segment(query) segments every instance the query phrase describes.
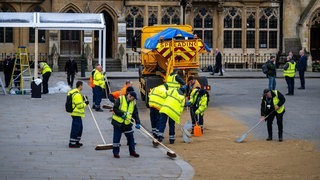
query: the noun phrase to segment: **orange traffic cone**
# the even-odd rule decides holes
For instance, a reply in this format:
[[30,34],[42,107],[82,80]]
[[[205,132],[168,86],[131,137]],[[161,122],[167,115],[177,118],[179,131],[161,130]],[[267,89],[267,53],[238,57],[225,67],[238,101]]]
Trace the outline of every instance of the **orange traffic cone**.
[[202,132],[201,128],[198,124],[197,122],[196,125],[194,127],[194,135],[195,137],[199,137],[202,136]]

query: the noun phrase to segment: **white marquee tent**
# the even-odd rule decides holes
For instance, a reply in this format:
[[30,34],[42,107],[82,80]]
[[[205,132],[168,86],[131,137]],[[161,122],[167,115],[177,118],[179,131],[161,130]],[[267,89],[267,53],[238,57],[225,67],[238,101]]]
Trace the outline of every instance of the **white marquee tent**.
[[[102,44],[101,38],[106,36],[106,32],[105,23],[104,17],[102,13],[98,14],[86,13],[54,13],[32,12],[0,12],[0,27],[31,27],[35,28],[35,66],[34,77],[37,77],[38,69],[38,30],[95,30],[99,30],[99,64],[102,64],[103,68],[103,71],[105,71],[105,65],[106,53],[105,48],[103,48],[103,63],[101,63],[101,54]],[[105,38],[103,38],[103,47],[107,47]],[[103,36],[100,35],[103,31]]]

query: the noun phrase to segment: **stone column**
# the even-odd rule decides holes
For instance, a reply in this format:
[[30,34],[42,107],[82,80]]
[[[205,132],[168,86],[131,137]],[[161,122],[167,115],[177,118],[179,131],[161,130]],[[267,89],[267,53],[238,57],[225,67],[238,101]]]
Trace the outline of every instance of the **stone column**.
[[[118,20],[118,36],[117,43],[118,41],[117,48],[117,56],[116,58],[121,61],[121,70],[122,72],[127,71],[127,67],[126,52],[126,24],[124,20],[122,18]],[[131,38],[130,36],[129,38]]]
[[[84,59],[86,60],[87,68],[88,71],[91,72],[93,68],[92,66],[93,54],[92,42],[93,40],[93,33],[94,35],[93,31],[89,30],[88,31],[84,31],[84,37],[83,41],[84,45],[84,50],[83,48],[84,52],[83,51],[84,55]],[[99,47],[94,47],[97,48]]]
[[49,54],[51,55],[52,69],[52,70],[56,72],[59,71],[58,62],[60,54],[59,50],[60,52],[58,33],[60,31],[56,30],[50,30],[49,33]]

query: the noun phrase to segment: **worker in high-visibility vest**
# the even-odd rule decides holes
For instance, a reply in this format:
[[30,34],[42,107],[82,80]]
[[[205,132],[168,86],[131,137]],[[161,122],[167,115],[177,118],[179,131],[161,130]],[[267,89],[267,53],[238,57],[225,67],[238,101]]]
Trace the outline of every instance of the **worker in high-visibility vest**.
[[148,105],[150,109],[150,117],[152,132],[154,137],[157,138],[159,131],[159,115],[160,117],[159,111],[166,99],[167,95],[168,85],[165,83],[164,83],[152,89],[148,95]]
[[102,67],[101,65],[97,65],[96,70],[93,77],[94,89],[93,87],[94,99],[95,110],[99,112],[101,112],[103,111],[100,106],[102,99],[102,94],[104,91],[106,84],[105,85],[104,73],[102,71]]
[[277,120],[278,130],[278,134],[279,142],[283,142],[283,115],[285,112],[284,104],[286,100],[284,96],[277,90],[264,89],[263,93],[263,97],[261,99],[261,114],[260,121],[267,121],[268,138],[265,140],[270,141],[273,139],[272,126],[274,118],[275,116]]
[[167,97],[160,109],[159,126],[158,141],[162,141],[164,137],[164,133],[166,125],[167,120],[169,117],[169,138],[170,144],[173,144],[175,140],[175,123],[180,124],[180,117],[182,113],[185,106],[185,97],[186,87],[182,87],[180,88],[173,88],[168,90],[167,93]]
[[170,90],[170,88],[180,88],[180,86],[182,86],[186,84],[182,78],[177,74],[178,72],[178,68],[174,68],[173,72],[169,74],[169,76],[167,78],[166,82],[168,85]]
[[39,72],[41,72],[43,80],[42,79],[43,90],[42,94],[47,94],[49,92],[48,87],[48,82],[52,72],[52,70],[48,64],[44,62],[40,62],[39,65],[40,67]]
[[296,69],[296,63],[292,57],[293,56],[288,56],[287,59],[287,61],[283,68],[284,69],[283,74],[283,75],[285,78],[287,85],[288,89],[288,93],[285,95],[294,95],[294,81]]

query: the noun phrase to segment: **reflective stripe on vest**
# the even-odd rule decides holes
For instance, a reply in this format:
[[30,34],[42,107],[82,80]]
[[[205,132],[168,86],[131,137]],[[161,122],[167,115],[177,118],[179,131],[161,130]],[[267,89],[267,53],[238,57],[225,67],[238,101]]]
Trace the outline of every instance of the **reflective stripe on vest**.
[[128,103],[126,99],[126,96],[120,96],[120,103],[119,110],[123,111],[121,112],[126,112],[128,113],[125,120],[124,118],[123,120],[123,118],[119,116],[114,113],[112,116],[112,120],[113,119],[120,123],[124,123],[125,125],[129,125],[131,122],[132,114],[134,110],[134,105],[135,107],[136,102],[135,100]]
[[289,65],[289,66],[287,70],[284,70],[283,75],[283,76],[294,77],[295,76],[296,62],[293,63],[289,62],[288,61]]
[[103,73],[100,72],[96,70],[96,72],[94,74],[93,82],[95,86],[99,86],[104,89],[105,88],[105,84],[104,77]]
[[[273,91],[276,95],[277,96],[273,97],[273,102],[274,106],[278,104],[280,100],[279,101],[278,95],[278,91],[277,90],[273,90]],[[280,107],[279,108],[277,111],[278,114],[282,113],[284,110],[284,105],[283,105]]]
[[167,91],[165,86],[163,85],[159,85],[161,86],[158,86],[152,89],[148,96],[149,100],[149,107],[152,107],[158,109],[159,111],[161,107],[165,101],[167,94],[166,96],[166,91]]
[[159,112],[167,115],[178,124],[180,124],[180,116],[182,113],[184,108],[185,100],[185,96],[179,94],[177,89],[172,89],[168,91],[168,95],[166,99]]
[[176,78],[177,74],[172,74],[174,75],[169,75],[167,78],[167,82],[166,82],[169,88],[179,88],[180,86],[179,82],[176,81]]

